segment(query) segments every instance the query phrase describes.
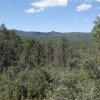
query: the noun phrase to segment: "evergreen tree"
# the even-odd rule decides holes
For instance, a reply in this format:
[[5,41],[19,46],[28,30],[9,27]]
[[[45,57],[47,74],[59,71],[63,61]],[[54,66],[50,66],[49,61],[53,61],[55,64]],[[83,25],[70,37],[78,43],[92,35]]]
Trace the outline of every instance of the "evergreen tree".
[[50,43],[52,42],[47,42],[45,46],[45,51],[47,63],[52,63],[54,59],[54,48],[52,44]]
[[22,45],[24,45],[23,48],[24,46],[22,54],[20,58],[20,61],[21,65],[24,65],[24,67],[29,67],[30,68],[34,67],[43,66],[45,63],[45,58],[46,58],[45,54],[45,50],[42,44],[40,44],[37,40],[31,39],[32,40],[28,40]]
[[66,37],[64,36],[62,36],[59,41],[59,42],[58,46],[56,50],[55,62],[54,62],[57,66],[62,67],[66,67],[67,63],[68,53],[68,41]]
[[11,31],[7,30],[7,29],[3,23],[0,27],[0,68],[1,72],[3,69],[7,69],[9,66],[16,65],[18,60],[19,60],[19,56],[21,52],[21,47],[20,49],[21,45],[21,39],[17,36],[16,35],[13,31]]
[[95,25],[92,31],[93,40],[95,41],[96,45],[98,48],[99,50],[100,48],[100,17],[97,17],[95,22],[94,23]]

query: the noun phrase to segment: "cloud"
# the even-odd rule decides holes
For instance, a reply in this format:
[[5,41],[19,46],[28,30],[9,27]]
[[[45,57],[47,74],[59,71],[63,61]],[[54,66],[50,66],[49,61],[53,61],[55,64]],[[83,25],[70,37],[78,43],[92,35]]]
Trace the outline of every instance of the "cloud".
[[31,8],[24,10],[26,13],[36,13],[44,10],[44,8],[34,9],[35,8]]
[[100,0],[97,0],[95,1],[100,2]]
[[49,7],[62,6],[66,6],[67,5],[69,0],[42,0],[38,2],[33,2],[32,5],[33,7],[44,8]]
[[[39,1],[35,1],[30,4],[32,7],[30,8],[25,10],[26,13],[34,13],[42,11],[46,9],[46,8],[55,7],[66,7],[67,6],[69,2],[78,2],[82,3],[83,1],[83,0],[37,0]],[[77,11],[83,11],[91,9],[93,6],[89,3],[93,1],[95,0],[93,0],[84,0],[84,1],[85,2],[77,7],[76,8]],[[96,1],[100,2],[100,0],[96,0],[94,1]]]
[[92,5],[90,4],[83,4],[79,5],[76,9],[78,11],[83,11],[88,10],[92,8]]
[[67,5],[69,0],[41,0],[37,2],[33,2],[32,1],[31,6],[33,6],[33,7],[25,10],[26,13],[34,13],[39,12],[45,10],[45,8],[52,7],[61,6],[62,7]]
[[100,17],[100,14],[98,14],[98,17]]

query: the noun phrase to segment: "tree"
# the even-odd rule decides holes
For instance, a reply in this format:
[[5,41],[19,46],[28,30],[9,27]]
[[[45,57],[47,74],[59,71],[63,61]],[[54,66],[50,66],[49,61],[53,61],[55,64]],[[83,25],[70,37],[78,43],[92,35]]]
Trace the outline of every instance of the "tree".
[[47,42],[45,46],[45,51],[47,63],[52,63],[54,59],[54,48],[51,42]]
[[0,71],[3,71],[1,70],[6,69],[10,66],[17,64],[18,59],[19,61],[19,57],[21,50],[21,39],[16,35],[14,31],[10,31],[6,28],[4,24],[3,23],[0,27]]
[[96,19],[96,21],[94,23],[95,25],[92,31],[93,40],[95,41],[96,45],[98,48],[99,50],[100,48],[100,18],[99,15]]
[[64,36],[62,36],[59,41],[58,47],[57,47],[56,51],[55,62],[54,62],[56,66],[62,67],[66,67],[67,63],[68,53],[68,41],[66,37]]
[[23,51],[20,57],[20,63],[22,67],[24,64],[24,67],[32,68],[33,67],[43,66],[45,64],[45,60],[46,56],[45,55],[45,51],[43,45],[38,42],[37,40],[31,39],[32,40],[28,40],[25,42],[24,42],[23,46],[24,44],[23,49]]

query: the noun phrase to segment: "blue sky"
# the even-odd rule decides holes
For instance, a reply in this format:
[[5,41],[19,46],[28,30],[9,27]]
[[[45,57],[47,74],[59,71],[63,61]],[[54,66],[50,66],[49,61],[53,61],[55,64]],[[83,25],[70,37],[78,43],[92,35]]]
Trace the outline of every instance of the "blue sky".
[[96,16],[100,16],[100,0],[0,0],[0,24],[4,23],[9,29],[15,29],[27,31],[39,31],[46,32],[50,31],[69,32],[90,32],[93,27],[93,23],[96,17]]

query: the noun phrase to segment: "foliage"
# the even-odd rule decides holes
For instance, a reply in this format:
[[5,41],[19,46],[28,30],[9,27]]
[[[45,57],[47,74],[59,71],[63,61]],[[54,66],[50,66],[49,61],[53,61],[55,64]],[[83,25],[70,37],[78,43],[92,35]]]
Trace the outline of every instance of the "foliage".
[[[55,43],[49,41],[43,42],[40,41],[35,39],[21,39],[21,38],[17,36],[15,32],[7,29],[3,23],[0,27],[0,80],[0,100],[100,100],[100,52],[94,45],[92,46],[87,47],[82,45],[76,46],[71,45],[69,41],[66,37],[67,36],[63,36]],[[100,40],[99,28],[100,20],[98,17],[92,32],[92,37],[97,45],[98,49],[100,44],[99,38]]]
[[95,25],[92,31],[93,39],[95,42],[97,47],[100,49],[100,17],[97,17],[95,23],[94,21]]

